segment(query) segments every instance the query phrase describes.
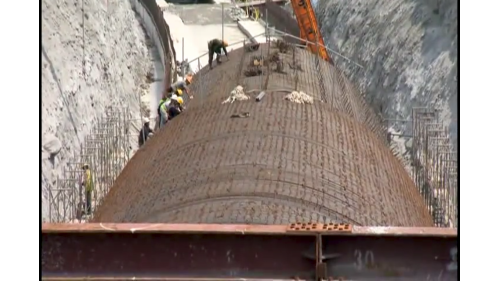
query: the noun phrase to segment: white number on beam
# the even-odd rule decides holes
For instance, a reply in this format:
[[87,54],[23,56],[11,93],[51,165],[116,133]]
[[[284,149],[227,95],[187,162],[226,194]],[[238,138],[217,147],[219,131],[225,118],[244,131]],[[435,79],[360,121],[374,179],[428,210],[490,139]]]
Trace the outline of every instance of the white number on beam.
[[355,250],[354,252],[354,256],[356,260],[355,263],[355,267],[359,270],[370,266],[374,266],[375,260],[373,252],[369,250],[364,252],[359,250]]

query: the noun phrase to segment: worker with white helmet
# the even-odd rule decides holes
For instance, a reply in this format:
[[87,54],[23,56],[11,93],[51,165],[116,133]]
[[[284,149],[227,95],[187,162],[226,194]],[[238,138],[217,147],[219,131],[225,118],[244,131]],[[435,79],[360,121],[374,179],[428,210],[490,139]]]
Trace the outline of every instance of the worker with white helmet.
[[214,53],[217,54],[216,61],[217,63],[221,63],[221,55],[222,49],[224,52],[227,59],[228,57],[228,53],[226,47],[228,46],[228,42],[224,40],[216,39],[214,39],[208,42],[208,46],[209,62],[208,62],[210,69],[212,69],[212,65],[213,57]]
[[182,97],[175,95],[173,95],[169,104],[167,105],[168,109],[168,114],[169,120],[173,119],[174,118],[180,114],[184,109],[184,105],[183,107],[184,102]]
[[153,133],[153,131],[150,127],[150,122],[149,118],[144,118],[143,122],[143,126],[140,131],[139,134],[138,139],[138,143],[139,147],[141,147]]

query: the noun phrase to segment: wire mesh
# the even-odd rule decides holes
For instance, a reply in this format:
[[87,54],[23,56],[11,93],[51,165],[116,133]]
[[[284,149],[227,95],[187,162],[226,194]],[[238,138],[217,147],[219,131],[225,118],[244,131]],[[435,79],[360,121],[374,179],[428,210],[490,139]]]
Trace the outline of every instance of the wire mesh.
[[399,127],[399,123],[407,123],[411,124],[412,129],[410,134],[387,132],[390,143],[395,146],[394,136],[397,142],[405,139],[403,148],[398,148],[394,151],[405,166],[424,200],[426,207],[433,217],[435,226],[442,227],[458,227],[458,171],[457,152],[454,147],[447,127],[443,123],[439,109],[424,107],[414,107],[412,111],[411,119],[386,119],[387,127]]
[[[340,110],[358,120],[373,131],[384,143],[388,143],[386,122],[369,106],[361,95],[359,89],[338,69],[331,70],[329,63],[310,53],[301,51],[296,45],[289,44],[280,46],[282,39],[290,35],[277,30],[272,38],[267,33],[251,38],[261,42],[258,37],[266,37],[265,43],[261,43],[257,51],[253,51],[235,54],[239,63],[234,68],[237,75],[212,71],[208,77],[208,70],[202,70],[203,64],[198,62],[197,79],[204,81],[193,86],[198,93],[202,88],[207,93],[228,92],[238,84],[242,84],[247,92],[274,91],[278,90],[289,91],[303,91],[311,95],[317,100],[328,104],[332,110]],[[413,145],[412,158],[417,159],[426,165],[414,165],[414,171],[410,173],[424,200],[427,208],[432,215],[436,226],[456,226],[457,209],[456,190],[456,154],[449,151],[452,149],[446,134],[447,129],[440,124],[434,125],[430,124],[422,125],[422,120],[426,120],[424,114],[420,121],[414,126],[418,129],[413,134],[417,139]],[[216,84],[220,91],[213,91],[209,88],[214,77],[222,81]],[[269,73],[279,74],[281,79],[269,79]],[[302,72],[316,73],[316,76],[303,76]],[[237,81],[239,83],[224,83],[222,79]],[[275,62],[270,64],[273,55],[279,58],[274,58]],[[248,75],[250,68],[256,73]],[[252,45],[245,41],[244,46]],[[254,85],[250,89],[247,85]],[[203,98],[210,98],[204,94]],[[428,181],[432,181],[432,188]],[[309,56],[315,56],[314,60]]]
[[[331,111],[329,103],[321,102],[321,89],[315,62],[315,55],[288,45],[282,45],[277,41],[268,40],[260,45],[248,44],[249,50],[241,48],[230,53],[231,59],[210,70],[206,67],[196,74],[190,87],[195,97],[186,111],[149,142],[146,148],[136,155],[120,176],[103,206],[95,217],[95,221],[136,222],[200,222],[286,223],[290,220],[305,219],[313,221],[347,221],[364,225],[432,225],[432,219],[411,180],[400,164],[366,127],[346,114],[340,114],[342,107]],[[262,102],[239,102],[229,105],[220,105],[238,83],[251,98],[263,90],[268,93]],[[296,88],[315,96],[317,100],[311,107],[283,101],[285,94]],[[251,118],[229,120],[233,114],[247,112]],[[304,71],[289,67],[294,58],[303,65]],[[333,100],[341,93],[329,93]],[[169,167],[169,172],[165,174],[163,167]],[[204,96],[206,101],[200,102],[200,97]],[[184,142],[173,141],[174,137]]]
[[[355,67],[362,67],[361,65],[317,42],[311,42],[284,32],[270,28],[266,25],[265,32],[248,39],[232,43],[227,47],[242,48],[247,52],[251,52],[252,56],[238,56],[241,60],[239,65],[235,69],[238,74],[230,88],[218,89],[228,93],[238,85],[242,84],[242,78],[248,79],[244,72],[248,74],[254,73],[254,77],[248,80],[258,79],[261,81],[259,89],[250,89],[244,85],[245,91],[279,90],[290,91],[302,91],[319,101],[327,103],[332,110],[340,110],[366,125],[382,142],[387,143],[387,130],[383,118],[379,115],[366,103],[359,90],[337,67],[332,71],[329,62],[325,61],[316,54],[297,51],[302,49],[304,45],[289,43],[289,38],[308,44],[314,44],[324,46],[333,55],[346,60]],[[229,85],[223,81],[232,79],[225,73],[210,72],[210,78],[205,77],[210,71],[204,68],[208,59],[208,53],[205,53],[191,60],[189,64],[196,75],[196,80],[202,80],[194,86],[193,92],[197,92],[203,104],[208,97],[203,93],[214,92],[205,87],[212,84],[210,79],[217,79],[221,81],[218,85]],[[269,73],[280,73],[283,79],[269,80]],[[261,41],[261,46],[255,52],[251,49]],[[317,73],[314,77],[305,73]],[[296,87],[301,84],[301,88]]]
[[[196,201],[207,193],[212,201],[222,196],[244,197],[253,192],[261,197],[262,209],[273,209],[272,205],[283,201],[283,218],[275,218],[277,222],[291,216],[321,220],[317,212],[339,220],[353,219],[355,223],[370,225],[388,224],[393,225],[432,225],[431,217],[407,173],[389,151],[369,133],[367,121],[376,122],[356,88],[339,72],[332,71],[335,67],[311,53],[283,40],[278,31],[274,37],[268,31],[264,34],[238,43],[242,47],[231,52],[229,61],[221,57],[222,63],[211,70],[202,64],[207,54],[193,60],[198,66],[189,90],[196,98],[187,102],[187,111],[167,127],[170,132],[161,131],[121,174],[114,189],[96,216],[96,221],[144,221],[158,212],[177,208],[178,204],[189,206],[187,213],[179,216],[179,220],[193,222],[212,211],[219,217],[219,212],[231,213],[226,209],[235,206],[234,212],[242,215],[252,213],[247,199],[226,199],[216,204],[205,204],[198,215],[194,215],[196,208],[201,207],[183,197]],[[256,184],[224,186],[223,181],[257,180],[263,181],[259,188],[264,189],[266,180],[281,182],[284,178],[272,178],[281,174],[287,181],[276,186],[280,193],[294,192],[294,198],[273,192],[274,198],[258,190],[252,191]],[[222,102],[237,85],[241,85],[248,96],[254,97],[262,91],[268,92],[263,103],[242,102],[229,106],[220,106]],[[302,107],[283,101],[284,93],[303,91],[315,99],[313,107]],[[314,163],[325,160],[323,168],[311,167],[311,171],[299,171],[301,157],[312,157]],[[220,117],[248,111],[254,117],[236,122],[220,122]],[[164,174],[157,165],[171,167],[178,160],[178,165],[190,169]],[[243,164],[251,161],[256,168],[264,166],[272,172],[261,176]],[[381,186],[393,190],[384,197],[384,203],[379,204],[381,191],[374,187]],[[166,140],[175,131],[175,136],[186,141],[182,144]],[[226,150],[233,151],[241,165],[234,165]],[[295,198],[302,198],[307,195],[320,202],[315,205],[307,200],[298,202]],[[279,140],[278,132],[287,135],[285,144]],[[302,215],[293,209],[302,205],[306,210]],[[148,189],[135,190],[138,184]],[[216,170],[213,163],[225,167]],[[334,214],[339,207],[343,215]],[[345,121],[352,118],[359,122]],[[159,197],[168,199],[161,201]]]
[[439,110],[431,108],[413,108],[412,113],[413,135],[412,154],[412,172],[414,181],[423,197],[427,207],[433,216],[435,225],[442,227],[458,227],[458,203],[457,199],[458,191],[458,167],[457,154],[451,140],[448,129],[442,122]]

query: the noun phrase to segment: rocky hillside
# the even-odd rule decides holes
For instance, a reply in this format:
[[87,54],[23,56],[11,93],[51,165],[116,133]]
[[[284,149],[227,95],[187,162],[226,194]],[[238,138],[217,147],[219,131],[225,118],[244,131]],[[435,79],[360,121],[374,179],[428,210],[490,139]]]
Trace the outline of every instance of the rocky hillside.
[[[360,87],[369,102],[387,118],[410,119],[412,106],[434,106],[442,109],[445,116],[445,122],[450,128],[452,135],[456,140],[457,134],[457,8],[458,1],[444,0],[317,0],[316,12],[325,42],[334,50],[360,63],[364,68],[360,69],[339,58],[334,57],[335,61]],[[401,130],[408,130],[408,127],[402,126]]]
[[139,100],[138,91],[139,85],[143,84],[147,73],[151,71],[152,63],[149,57],[145,34],[128,1],[120,1],[84,0],[82,13],[82,1],[58,0],[42,0],[42,44],[41,48],[42,62],[41,68],[42,76],[42,172],[43,218],[48,218],[48,187],[56,187],[56,179],[68,162],[74,161],[72,155],[79,152],[85,135],[89,133],[96,120],[105,114],[105,109],[111,106],[129,110],[131,116],[139,117]]

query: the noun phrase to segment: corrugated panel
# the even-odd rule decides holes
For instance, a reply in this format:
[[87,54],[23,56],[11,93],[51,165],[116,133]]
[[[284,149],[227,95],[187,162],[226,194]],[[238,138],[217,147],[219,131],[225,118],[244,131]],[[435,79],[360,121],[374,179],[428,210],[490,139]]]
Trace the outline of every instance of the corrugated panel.
[[[416,188],[402,166],[381,140],[367,125],[365,116],[349,113],[358,107],[345,97],[345,89],[333,87],[327,89],[327,104],[316,101],[314,105],[298,105],[283,100],[286,90],[294,87],[295,75],[291,68],[280,74],[264,69],[270,76],[246,78],[243,74],[253,56],[273,52],[262,45],[258,52],[246,54],[240,49],[229,54],[231,59],[209,72],[205,69],[195,77],[192,89],[196,98],[185,112],[149,141],[132,159],[119,177],[95,217],[95,221],[114,222],[198,222],[284,224],[298,221],[329,222],[341,222],[363,225],[432,226],[432,221]],[[319,98],[317,92],[326,88],[318,85],[314,68],[306,65],[316,57],[297,49],[295,55],[303,66],[303,71],[297,72],[299,88]],[[253,100],[224,104],[220,104],[237,84],[242,84],[247,90],[260,89],[261,85],[268,85],[269,91],[262,102],[257,103]],[[234,113],[250,113],[249,118],[230,118]],[[286,63],[291,60],[292,54],[282,55]]]

